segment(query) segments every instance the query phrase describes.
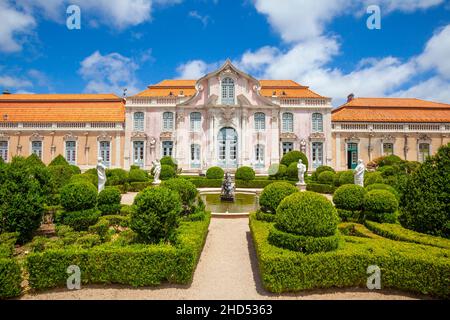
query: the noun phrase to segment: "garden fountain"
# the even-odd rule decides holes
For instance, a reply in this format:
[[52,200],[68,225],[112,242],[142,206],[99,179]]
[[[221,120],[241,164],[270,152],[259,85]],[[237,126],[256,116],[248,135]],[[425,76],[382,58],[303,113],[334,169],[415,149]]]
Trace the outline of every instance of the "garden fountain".
[[232,181],[230,173],[226,173],[225,176],[224,180],[222,184],[221,199],[222,201],[233,202],[235,201],[235,186],[233,182]]

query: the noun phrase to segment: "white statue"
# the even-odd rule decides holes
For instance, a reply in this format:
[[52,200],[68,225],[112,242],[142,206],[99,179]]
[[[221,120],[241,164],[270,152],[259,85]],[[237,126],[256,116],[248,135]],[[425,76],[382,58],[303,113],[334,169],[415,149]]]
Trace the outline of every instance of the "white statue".
[[298,185],[305,185],[304,176],[305,173],[307,169],[305,165],[306,164],[303,164],[301,159],[300,159],[297,165],[298,171],[298,176],[299,180]]
[[355,185],[358,185],[364,187],[364,176],[366,168],[363,162],[364,161],[360,159],[359,158],[357,167],[355,168],[354,175],[354,181]]
[[159,178],[160,177],[161,169],[161,164],[159,160],[154,160],[152,163],[154,167],[154,180],[153,184],[160,184],[161,182]]
[[100,156],[98,159],[97,169],[98,179],[98,190],[99,194],[105,187],[106,181],[107,180],[106,175],[106,167],[103,163],[103,160]]

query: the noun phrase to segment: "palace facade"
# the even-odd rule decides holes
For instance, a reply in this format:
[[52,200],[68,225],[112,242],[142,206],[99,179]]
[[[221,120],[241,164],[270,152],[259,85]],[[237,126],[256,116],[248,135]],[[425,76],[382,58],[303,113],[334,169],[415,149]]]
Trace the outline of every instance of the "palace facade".
[[422,161],[427,155],[432,154],[442,145],[449,142],[450,126],[450,105],[414,99],[369,99],[349,97],[348,103],[332,111],[331,99],[314,92],[307,87],[290,80],[258,80],[238,69],[228,60],[221,68],[197,80],[165,80],[136,95],[122,99],[118,96],[107,94],[42,95],[0,94],[0,157],[7,161],[16,155],[26,156],[35,153],[47,164],[60,153],[70,162],[85,169],[95,166],[99,156],[110,168],[121,167],[127,169],[134,165],[150,170],[153,160],[166,156],[172,156],[185,173],[200,173],[212,166],[219,166],[231,171],[241,166],[252,166],[258,174],[266,174],[270,166],[279,162],[284,153],[298,149],[306,154],[310,163],[310,172],[322,165],[330,165],[341,171],[353,167],[360,157],[367,162],[382,155],[395,154],[405,159]]

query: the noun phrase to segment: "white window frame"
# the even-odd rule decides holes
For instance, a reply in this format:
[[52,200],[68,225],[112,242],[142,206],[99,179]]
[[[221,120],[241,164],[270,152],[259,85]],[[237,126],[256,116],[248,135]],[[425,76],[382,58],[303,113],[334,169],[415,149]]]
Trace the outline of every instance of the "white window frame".
[[[44,149],[43,144],[44,144],[42,140],[32,140],[30,143],[30,156],[31,154],[35,154],[42,160],[43,158],[43,151]],[[40,148],[39,153],[34,152],[34,146],[32,146],[36,143],[40,143]]]
[[199,132],[201,131],[202,115],[200,112],[191,112],[190,115],[190,131],[193,132]]
[[[174,142],[171,140],[166,140],[161,142],[161,157],[169,156],[173,158],[174,148]],[[171,152],[166,154],[166,149],[169,149],[165,147],[165,144],[171,144]]]
[[285,133],[293,133],[294,131],[294,117],[293,113],[289,112],[284,112],[282,115],[282,132]]
[[[77,165],[78,151],[78,144],[76,140],[65,140],[64,143],[64,152],[65,158],[68,163],[72,165]],[[75,160],[73,161],[70,159],[68,159],[68,153],[67,155],[68,150],[67,145],[69,143],[74,143],[75,145],[74,149],[75,155]]]
[[200,168],[201,166],[201,145],[196,143],[192,143],[190,146],[190,158],[191,168]]
[[[112,156],[111,158],[112,152],[112,142],[108,140],[102,140],[98,142],[98,157],[103,159],[103,164],[104,162],[105,166],[109,167],[111,166],[111,162]],[[102,144],[104,143],[108,143],[109,147],[108,149],[109,155],[109,159],[106,161],[102,155]]]
[[[286,155],[285,154],[294,150],[294,143],[289,141],[284,141],[281,143],[281,147],[282,155]],[[285,144],[290,144],[292,146],[290,151],[284,152],[285,148],[284,147]]]
[[[419,142],[417,147],[418,157],[418,162],[424,163],[423,162],[432,154],[431,151],[431,143],[429,142]],[[421,145],[427,145],[428,147],[428,154],[426,155],[421,152]]]
[[262,132],[266,130],[266,117],[265,113],[261,112],[256,112],[254,115],[254,125],[255,131],[260,132]]
[[254,155],[255,163],[255,167],[258,168],[264,168],[265,166],[265,145],[261,144],[256,144],[254,149],[255,151],[255,157]]
[[[145,113],[140,111],[138,112],[134,112],[133,115],[133,130],[137,132],[144,132],[145,130]],[[142,117],[137,118],[138,115]]]
[[[386,142],[382,143],[382,150],[383,156],[395,155],[394,154],[394,143],[390,142]],[[392,145],[392,153],[388,154],[385,147],[387,145]]]
[[[139,140],[135,140],[133,141],[132,142],[132,155],[133,165],[143,167],[145,163],[145,156],[146,158],[145,151],[145,141]],[[142,145],[142,159],[139,159],[139,161],[136,160],[138,160],[136,156],[136,146],[134,146],[138,143]]]
[[[2,158],[4,162],[8,162],[9,158],[9,141],[7,140],[0,140],[0,158]],[[1,144],[5,144],[7,146],[1,146]]]
[[174,129],[174,113],[169,111],[165,111],[167,112],[163,112],[162,117],[163,122],[162,120],[163,131],[167,132],[175,130]]
[[221,80],[221,100],[223,105],[234,105],[235,103],[235,92],[236,94],[235,85],[235,81],[233,78],[227,77]]
[[[318,168],[319,167],[324,165],[324,143],[322,142],[317,141],[311,143],[311,153],[312,165],[314,170]],[[317,148],[316,147],[316,146],[321,146]]]
[[320,133],[324,132],[323,119],[323,114],[317,112],[312,114],[312,131],[315,133]]

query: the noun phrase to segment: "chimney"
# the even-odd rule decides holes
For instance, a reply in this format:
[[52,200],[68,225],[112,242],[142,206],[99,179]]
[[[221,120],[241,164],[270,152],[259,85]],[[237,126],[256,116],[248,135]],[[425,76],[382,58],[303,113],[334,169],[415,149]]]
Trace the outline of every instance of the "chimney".
[[9,90],[5,89],[3,92],[4,95],[10,95],[11,94]]
[[356,96],[352,93],[348,95],[347,99],[347,103],[352,101],[355,97]]

